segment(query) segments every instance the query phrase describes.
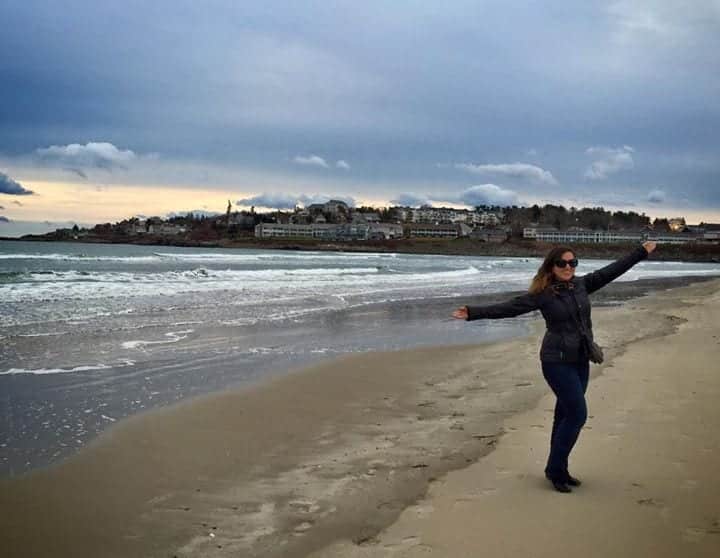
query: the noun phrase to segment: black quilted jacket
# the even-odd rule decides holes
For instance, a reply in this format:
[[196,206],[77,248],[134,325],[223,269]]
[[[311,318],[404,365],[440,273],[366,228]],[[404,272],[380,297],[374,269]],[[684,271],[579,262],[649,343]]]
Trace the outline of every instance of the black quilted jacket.
[[[468,306],[468,321],[480,319],[495,319],[512,317],[540,309],[546,323],[546,330],[540,350],[540,360],[550,362],[577,362],[588,358],[581,340],[578,324],[579,319],[577,312],[581,315],[592,339],[591,305],[588,295],[601,288],[624,273],[637,263],[648,257],[648,252],[641,244],[629,254],[604,267],[580,277],[574,277],[568,281],[553,280],[552,284],[541,293],[533,294],[527,293],[498,304],[479,306]],[[576,312],[575,320],[570,312]]]

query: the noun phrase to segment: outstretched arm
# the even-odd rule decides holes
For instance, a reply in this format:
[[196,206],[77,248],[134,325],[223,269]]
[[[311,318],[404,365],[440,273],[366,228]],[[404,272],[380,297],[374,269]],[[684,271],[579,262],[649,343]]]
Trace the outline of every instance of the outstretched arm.
[[462,312],[456,311],[455,316],[459,318],[463,317],[468,321],[480,319],[497,319],[511,317],[530,312],[539,308],[538,301],[538,295],[527,293],[515,297],[505,302],[491,305],[479,306],[465,306],[466,312]]
[[637,263],[642,260],[647,258],[649,253],[644,245],[640,245],[631,252],[610,264],[585,275],[580,278],[584,282],[587,293],[589,294],[603,287],[627,271]]

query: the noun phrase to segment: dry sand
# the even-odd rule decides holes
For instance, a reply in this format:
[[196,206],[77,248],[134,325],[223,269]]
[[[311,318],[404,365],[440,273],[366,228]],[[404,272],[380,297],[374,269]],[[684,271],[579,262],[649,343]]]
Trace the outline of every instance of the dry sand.
[[496,343],[356,355],[338,359],[246,389],[207,396],[126,419],[64,463],[0,483],[0,531],[4,556],[102,557],[241,556],[541,556],[578,551],[587,556],[720,556],[720,405],[720,280],[712,280],[632,300],[617,308],[597,308],[592,312],[596,338],[606,349],[607,363],[593,366],[588,398],[591,417],[571,458],[571,470],[585,482],[571,494],[554,493],[542,475],[554,402],[540,372],[537,353],[544,324],[538,319],[528,337]]
[[311,555],[315,558],[343,556],[348,558],[441,556],[446,557],[582,556],[587,557],[720,557],[720,293],[717,286],[706,284],[677,289],[664,298],[661,294],[626,306],[634,316],[650,312],[655,320],[663,316],[678,322],[677,332],[631,344],[626,352],[603,366],[602,376],[591,382],[588,393],[590,418],[571,457],[571,470],[585,482],[570,494],[556,493],[542,476],[552,419],[554,397],[545,396],[538,407],[504,421],[507,432],[493,453],[469,467],[450,473],[432,485],[426,497],[405,511],[393,525],[361,546],[341,541]]

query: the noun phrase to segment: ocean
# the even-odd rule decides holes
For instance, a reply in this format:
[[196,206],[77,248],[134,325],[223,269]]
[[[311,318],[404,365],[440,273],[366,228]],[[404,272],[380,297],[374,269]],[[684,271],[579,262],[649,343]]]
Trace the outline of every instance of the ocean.
[[[53,463],[73,453],[111,425],[124,417],[194,396],[257,382],[330,356],[357,352],[490,341],[525,333],[532,315],[467,324],[449,317],[456,306],[493,293],[525,290],[540,264],[541,258],[447,256],[406,254],[189,248],[179,247],[0,241],[0,476],[11,476]],[[684,276],[720,276],[719,264],[643,261],[617,280],[621,282]],[[598,268],[610,261],[580,259],[578,276]]]

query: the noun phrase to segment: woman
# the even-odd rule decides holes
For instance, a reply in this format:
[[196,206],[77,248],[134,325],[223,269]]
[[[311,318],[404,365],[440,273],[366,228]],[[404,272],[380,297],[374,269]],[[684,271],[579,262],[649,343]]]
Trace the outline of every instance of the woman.
[[657,247],[655,242],[647,241],[627,255],[604,267],[580,277],[574,276],[578,262],[574,250],[566,246],[556,246],[548,254],[533,279],[528,292],[501,303],[483,306],[464,306],[453,311],[453,317],[469,321],[479,319],[497,319],[515,316],[540,309],[547,327],[540,350],[541,367],[544,376],[557,398],[555,406],[549,456],[544,473],[556,490],[566,493],[571,491],[570,486],[578,486],[582,483],[568,472],[568,457],[588,416],[585,398],[589,374],[589,361],[587,347],[580,334],[580,324],[584,324],[587,336],[592,342],[593,336],[589,295],[614,280],[650,254]]

